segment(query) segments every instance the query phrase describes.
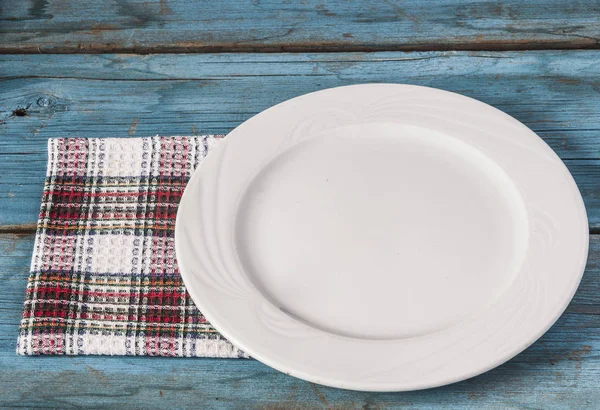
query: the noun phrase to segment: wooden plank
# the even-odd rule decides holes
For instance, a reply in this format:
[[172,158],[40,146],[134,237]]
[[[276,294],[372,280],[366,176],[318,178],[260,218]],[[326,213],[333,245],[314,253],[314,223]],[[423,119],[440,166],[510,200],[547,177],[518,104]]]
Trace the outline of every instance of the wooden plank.
[[440,0],[433,4],[417,0],[366,2],[358,0],[305,0],[301,1],[251,0],[230,1],[218,0],[200,4],[183,0],[123,0],[107,2],[84,2],[73,0],[26,0],[3,3],[0,16],[0,52],[36,53],[163,52],[280,51],[448,50],[492,50],[556,48],[598,48],[600,33],[600,3],[593,1],[566,2],[561,0],[507,0],[500,2],[481,0]]
[[15,344],[28,273],[29,259],[33,245],[33,235],[0,235],[0,370],[0,385],[4,387],[0,400],[0,407],[24,407],[120,406],[141,408],[158,407],[297,409],[303,408],[378,409],[402,407],[467,409],[492,408],[538,408],[551,409],[574,408],[594,408],[600,400],[598,385],[600,378],[600,308],[600,236],[592,235],[588,266],[579,290],[566,312],[545,336],[524,352],[500,367],[470,380],[441,388],[417,392],[394,394],[361,393],[317,386],[280,373],[254,360],[233,360],[114,357],[19,357],[15,355]]
[[0,55],[0,230],[30,228],[36,221],[46,164],[46,139],[52,137],[131,137],[157,135],[186,135],[206,133],[226,133],[255,113],[286,99],[323,88],[366,82],[399,82],[437,87],[461,93],[487,102],[516,117],[537,132],[565,161],[573,173],[585,199],[592,229],[600,228],[600,118],[600,72],[598,68],[599,51],[538,51],[534,52],[461,52],[294,54],[225,54],[136,56],[130,55]]

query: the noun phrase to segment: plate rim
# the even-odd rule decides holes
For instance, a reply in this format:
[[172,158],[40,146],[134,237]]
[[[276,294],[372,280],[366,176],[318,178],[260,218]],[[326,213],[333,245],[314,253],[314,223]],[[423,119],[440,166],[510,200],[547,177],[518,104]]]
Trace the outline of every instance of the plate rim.
[[[185,257],[177,244],[185,240],[183,236],[184,212],[177,212],[175,235],[175,249],[181,275],[188,291],[196,305],[209,321],[215,329],[232,343],[246,352],[252,357],[282,372],[308,381],[339,388],[365,391],[382,392],[419,390],[426,388],[437,387],[465,380],[490,370],[508,361],[529,347],[551,328],[566,309],[577,291],[585,270],[589,248],[588,220],[584,202],[578,188],[571,174],[564,163],[554,152],[543,139],[525,125],[513,117],[486,103],[463,95],[435,88],[404,84],[386,83],[376,83],[374,84],[357,84],[320,90],[293,98],[273,106],[250,118],[252,119],[266,112],[293,101],[337,89],[353,87],[390,86],[432,90],[445,93],[463,99],[467,99],[492,109],[514,125],[520,126],[537,137],[539,141],[557,158],[571,180],[577,194],[580,225],[585,233],[583,237],[584,248],[577,275],[574,275],[568,294],[562,299],[563,303],[552,318],[536,333],[535,337],[531,337],[519,347],[512,350],[510,354],[499,355],[485,366],[473,367],[471,371],[454,377],[449,377],[445,380],[437,383],[400,383],[395,387],[391,388],[387,387],[380,388],[376,385],[349,383],[326,380],[315,375],[296,370],[258,352],[243,341],[231,334],[226,326],[221,326],[219,315],[211,311],[205,304],[196,287],[188,284],[193,284],[193,277]],[[179,210],[184,209],[187,201],[186,193],[191,192],[187,188],[193,186],[200,177],[203,165],[207,162],[203,161],[198,167],[190,179],[181,200]],[[226,139],[212,149],[211,154],[219,150],[224,150],[228,140]]]

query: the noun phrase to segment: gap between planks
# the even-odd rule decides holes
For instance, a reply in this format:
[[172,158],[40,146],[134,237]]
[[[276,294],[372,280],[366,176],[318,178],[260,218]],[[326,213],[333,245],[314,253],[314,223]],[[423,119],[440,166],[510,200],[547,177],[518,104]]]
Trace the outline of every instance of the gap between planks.
[[516,40],[511,41],[495,40],[483,40],[471,42],[457,43],[378,45],[301,43],[293,44],[257,45],[223,44],[209,45],[201,43],[195,44],[191,42],[184,44],[178,44],[155,46],[121,46],[113,44],[94,44],[54,45],[47,47],[41,47],[37,45],[0,46],[0,54],[103,54],[107,53],[124,54],[168,54],[221,53],[309,53],[376,52],[434,52],[457,51],[528,51],[543,50],[547,51],[560,50],[600,50],[600,42],[594,39],[584,38],[570,40]]

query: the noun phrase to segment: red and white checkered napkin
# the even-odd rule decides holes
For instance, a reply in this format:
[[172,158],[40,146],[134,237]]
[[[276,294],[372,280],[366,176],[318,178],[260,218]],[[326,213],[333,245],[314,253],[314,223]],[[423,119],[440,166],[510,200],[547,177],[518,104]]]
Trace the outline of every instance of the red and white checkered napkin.
[[52,139],[48,145],[48,167],[17,350],[20,355],[53,354],[82,355],[135,355],[197,357],[246,357],[245,353],[236,348],[216,332],[194,305],[181,279],[175,258],[174,231],[177,208],[185,186],[194,170],[220,136],[164,137],[121,139]]

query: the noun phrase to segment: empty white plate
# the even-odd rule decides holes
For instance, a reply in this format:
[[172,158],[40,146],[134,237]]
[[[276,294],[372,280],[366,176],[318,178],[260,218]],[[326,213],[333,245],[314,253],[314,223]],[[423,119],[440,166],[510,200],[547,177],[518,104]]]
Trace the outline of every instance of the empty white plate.
[[501,364],[529,346],[555,322],[574,295],[584,270],[588,247],[588,225],[582,198],[566,166],[541,139],[517,120],[484,103],[449,92],[424,87],[390,84],[369,84],[330,89],[295,98],[268,109],[242,124],[213,150],[190,181],[180,205],[176,228],[176,251],[182,275],[193,300],[219,332],[255,358],[279,370],[316,383],[357,390],[394,391],[427,388],[463,380]]

